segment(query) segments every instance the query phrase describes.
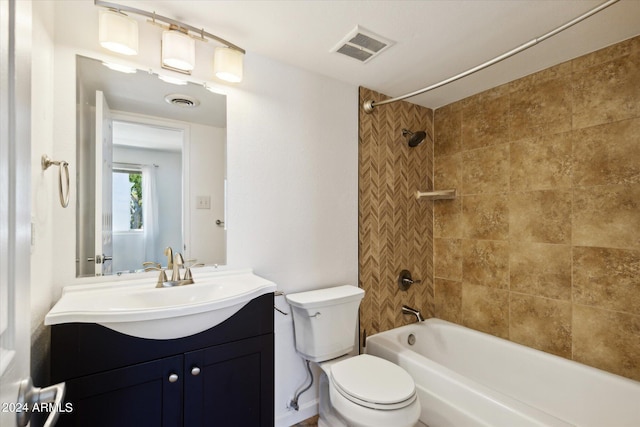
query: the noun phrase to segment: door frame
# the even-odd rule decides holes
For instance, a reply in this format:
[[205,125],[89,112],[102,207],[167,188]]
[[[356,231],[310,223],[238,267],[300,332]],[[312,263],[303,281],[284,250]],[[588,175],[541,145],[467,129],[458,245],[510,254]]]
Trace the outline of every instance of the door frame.
[[[8,317],[7,329],[0,335],[0,346],[5,349],[5,370],[0,375],[0,403],[7,404],[16,403],[20,381],[30,376],[30,350],[31,344],[30,315],[30,276],[31,218],[31,100],[32,0],[0,0],[0,63],[2,68],[0,105],[0,205],[0,257],[3,261],[0,270],[0,280],[7,289],[6,306]],[[0,425],[9,427],[16,425],[16,411],[0,411]]]

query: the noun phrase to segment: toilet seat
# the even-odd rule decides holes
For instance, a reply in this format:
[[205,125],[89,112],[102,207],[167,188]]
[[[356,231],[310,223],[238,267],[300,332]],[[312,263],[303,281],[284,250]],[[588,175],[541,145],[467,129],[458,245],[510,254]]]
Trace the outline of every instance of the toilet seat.
[[417,398],[414,381],[408,373],[398,366],[386,360],[370,355],[364,354],[343,360],[331,366],[331,383],[340,394],[353,403],[372,409],[385,410],[393,410],[403,408],[414,402]]

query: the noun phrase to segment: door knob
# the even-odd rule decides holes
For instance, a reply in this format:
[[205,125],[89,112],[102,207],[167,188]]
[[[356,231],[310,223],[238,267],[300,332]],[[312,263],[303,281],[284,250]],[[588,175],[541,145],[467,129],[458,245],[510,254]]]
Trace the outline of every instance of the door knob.
[[175,383],[177,381],[178,381],[179,378],[177,374],[174,373],[170,375],[168,379],[170,381],[168,382]]
[[194,377],[195,376],[199,375],[201,371],[199,367],[195,366],[191,369],[191,373]]
[[[45,422],[44,427],[51,427],[55,425],[60,413],[62,409],[62,403],[64,399],[66,387],[64,382],[58,384],[43,388],[34,387],[31,378],[21,381],[18,396],[18,406],[21,408],[33,408],[35,404],[52,403],[53,409]],[[25,411],[18,411],[16,415],[16,425],[20,427],[27,426],[30,420],[31,413],[28,409]]]

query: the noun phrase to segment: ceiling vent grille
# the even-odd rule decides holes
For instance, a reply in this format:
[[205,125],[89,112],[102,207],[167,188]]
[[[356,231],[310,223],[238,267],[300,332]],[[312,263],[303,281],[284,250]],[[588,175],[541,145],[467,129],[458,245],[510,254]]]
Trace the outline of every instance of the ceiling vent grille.
[[200,102],[195,98],[187,95],[179,94],[170,94],[165,96],[165,101],[170,104],[181,107],[186,108],[193,108],[199,106]]
[[357,60],[360,62],[365,63],[369,61],[393,45],[394,42],[378,35],[357,25],[353,30],[338,43],[330,52],[336,52]]

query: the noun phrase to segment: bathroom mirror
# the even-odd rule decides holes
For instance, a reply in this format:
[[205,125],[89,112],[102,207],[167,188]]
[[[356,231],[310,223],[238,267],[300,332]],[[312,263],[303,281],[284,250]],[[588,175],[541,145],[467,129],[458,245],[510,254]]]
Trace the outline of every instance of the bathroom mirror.
[[76,132],[76,277],[143,272],[145,261],[166,266],[165,247],[169,246],[193,263],[226,264],[225,200],[226,196],[226,96],[210,91],[203,85],[190,82],[180,85],[165,82],[152,72],[132,69],[116,70],[109,68],[101,61],[77,55],[76,74],[77,127]]

